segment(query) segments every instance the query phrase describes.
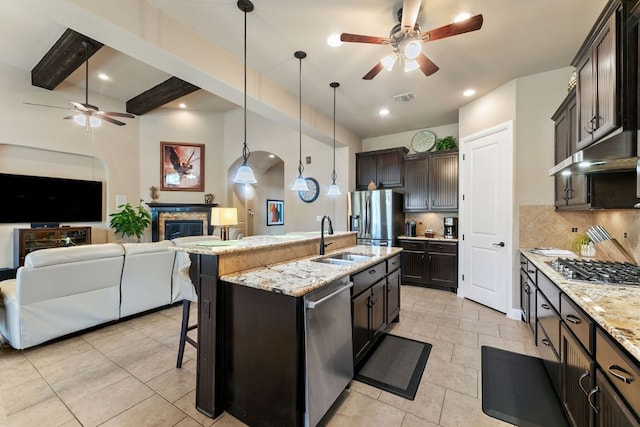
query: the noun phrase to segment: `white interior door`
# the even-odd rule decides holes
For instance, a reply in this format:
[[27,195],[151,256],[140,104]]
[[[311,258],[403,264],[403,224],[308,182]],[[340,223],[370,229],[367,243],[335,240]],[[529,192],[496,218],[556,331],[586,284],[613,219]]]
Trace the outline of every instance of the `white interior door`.
[[459,280],[462,296],[502,312],[507,313],[507,302],[511,295],[511,272],[513,192],[513,122],[508,122],[462,139],[461,183],[460,220],[461,231],[460,250],[461,258]]

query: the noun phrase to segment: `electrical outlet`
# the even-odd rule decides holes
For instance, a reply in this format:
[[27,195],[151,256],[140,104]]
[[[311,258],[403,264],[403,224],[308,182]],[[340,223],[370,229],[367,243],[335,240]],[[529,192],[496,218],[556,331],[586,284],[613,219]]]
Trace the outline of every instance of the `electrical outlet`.
[[571,232],[577,232],[578,230],[578,228],[576,227],[572,227],[571,230]]
[[627,236],[627,232],[624,232],[623,234],[623,238],[626,239],[627,239],[628,235]]

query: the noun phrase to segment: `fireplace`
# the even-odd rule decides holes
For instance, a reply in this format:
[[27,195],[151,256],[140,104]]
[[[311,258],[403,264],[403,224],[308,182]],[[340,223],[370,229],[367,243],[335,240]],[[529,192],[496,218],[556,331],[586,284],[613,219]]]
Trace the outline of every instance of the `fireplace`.
[[206,235],[211,234],[213,230],[210,225],[211,208],[219,205],[215,204],[190,204],[168,203],[148,203],[151,212],[152,222],[152,241],[156,241],[167,240],[179,237],[198,235]]

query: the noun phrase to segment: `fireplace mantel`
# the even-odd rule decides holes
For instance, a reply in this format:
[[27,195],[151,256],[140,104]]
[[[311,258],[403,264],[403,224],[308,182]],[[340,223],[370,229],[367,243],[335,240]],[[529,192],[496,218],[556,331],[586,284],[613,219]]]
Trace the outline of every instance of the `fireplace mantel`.
[[151,224],[152,230],[152,241],[164,240],[167,236],[164,236],[164,219],[178,220],[183,219],[187,221],[199,220],[203,222],[203,226],[204,234],[211,234],[213,231],[210,226],[211,208],[218,206],[218,204],[176,203],[147,203],[150,209],[152,222]]

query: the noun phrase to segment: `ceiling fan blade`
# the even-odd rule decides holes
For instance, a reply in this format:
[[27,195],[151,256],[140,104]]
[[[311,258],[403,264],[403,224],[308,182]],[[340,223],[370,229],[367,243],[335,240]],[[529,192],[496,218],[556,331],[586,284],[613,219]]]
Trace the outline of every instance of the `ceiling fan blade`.
[[383,65],[379,62],[362,78],[365,80],[370,80],[374,78],[383,68]]
[[89,110],[85,105],[74,101],[70,101],[73,106],[77,109],[81,111],[89,111]]
[[71,115],[63,117],[63,119],[68,119],[66,120],[70,119],[73,119],[75,115]]
[[361,43],[382,44],[389,44],[391,39],[383,37],[361,35],[346,33],[341,33],[340,40],[344,42],[356,42]]
[[116,120],[104,115],[100,115],[100,119],[108,122],[119,126],[123,126],[127,124],[126,123]]
[[483,21],[482,13],[460,22],[446,25],[424,33],[422,34],[421,39],[425,42],[437,40],[472,31],[478,30],[482,27]]
[[117,117],[131,118],[135,118],[135,115],[129,113],[109,112],[99,111],[98,113],[99,115],[103,115]]
[[55,106],[43,104],[39,104],[35,103],[24,102],[24,104],[38,106],[53,108],[61,109],[70,110],[70,108],[66,107]]
[[421,5],[421,0],[404,0],[402,8],[402,19],[401,23],[402,29],[406,32],[413,31],[418,15],[419,10]]
[[419,65],[421,70],[426,76],[430,76],[439,70],[439,67],[432,62],[431,60],[421,53],[416,59]]

